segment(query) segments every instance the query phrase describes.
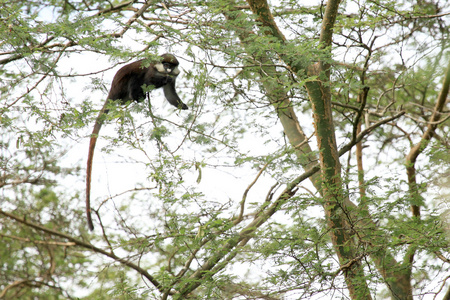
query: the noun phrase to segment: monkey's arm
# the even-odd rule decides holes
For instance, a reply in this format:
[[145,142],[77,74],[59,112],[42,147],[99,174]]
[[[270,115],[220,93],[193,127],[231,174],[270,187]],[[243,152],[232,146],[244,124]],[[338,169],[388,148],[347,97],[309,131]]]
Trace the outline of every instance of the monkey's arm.
[[173,79],[170,83],[166,84],[163,88],[164,94],[169,103],[176,107],[184,110],[189,109],[187,105],[183,103],[177,94],[175,89],[175,85],[176,79],[172,78]]

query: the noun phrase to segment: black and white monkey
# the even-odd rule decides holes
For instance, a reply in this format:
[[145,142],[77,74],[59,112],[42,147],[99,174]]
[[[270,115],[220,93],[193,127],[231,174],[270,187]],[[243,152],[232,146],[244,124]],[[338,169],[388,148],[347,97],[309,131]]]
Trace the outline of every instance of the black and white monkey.
[[112,103],[116,102],[120,104],[124,104],[130,101],[135,101],[142,102],[146,97],[145,85],[155,88],[163,88],[164,94],[169,103],[178,108],[184,110],[188,109],[187,105],[183,103],[177,94],[175,87],[176,78],[180,72],[178,68],[179,63],[175,56],[171,54],[163,54],[161,61],[150,65],[145,68],[142,60],[126,65],[119,69],[115,75],[106,101],[98,116],[91,136],[87,164],[86,189],[86,209],[88,225],[90,230],[94,228],[91,216],[90,196],[92,165],[95,146],[97,138],[105,116],[109,110],[107,107]]

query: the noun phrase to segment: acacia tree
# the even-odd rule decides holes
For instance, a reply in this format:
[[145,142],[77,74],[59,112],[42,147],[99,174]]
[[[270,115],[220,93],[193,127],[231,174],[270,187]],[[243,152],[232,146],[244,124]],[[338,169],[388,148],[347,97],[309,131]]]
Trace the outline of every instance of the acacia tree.
[[[292,1],[272,3],[263,0],[178,2],[132,1],[121,2],[56,0],[1,2],[1,95],[2,155],[1,250],[2,263],[0,298],[10,299],[39,297],[165,299],[308,299],[316,297],[363,299],[390,297],[394,299],[418,299],[426,296],[450,299],[448,277],[450,257],[445,218],[449,153],[448,90],[450,83],[449,44],[449,5],[444,1],[346,1],[330,1],[305,4]],[[150,92],[150,101],[112,108],[107,120],[109,130],[102,134],[104,163],[96,163],[94,177],[108,177],[93,184],[98,196],[92,203],[97,229],[89,233],[84,219],[83,174],[90,128],[107,92],[113,74],[122,64],[166,52],[176,53],[184,70],[177,81],[180,94],[191,109],[186,113],[166,106],[155,91]],[[123,164],[113,177],[108,170],[117,160]],[[127,176],[126,166],[140,170],[139,176]]]

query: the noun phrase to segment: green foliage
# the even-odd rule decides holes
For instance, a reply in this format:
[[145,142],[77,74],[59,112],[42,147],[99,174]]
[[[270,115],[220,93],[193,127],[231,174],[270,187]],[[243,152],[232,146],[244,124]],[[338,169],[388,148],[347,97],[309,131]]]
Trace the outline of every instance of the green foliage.
[[[49,299],[58,299],[68,295],[61,283],[61,279],[73,285],[87,286],[89,272],[84,268],[92,261],[87,257],[83,255],[69,243],[62,239],[55,239],[48,235],[42,235],[39,231],[3,217],[1,230],[2,242],[0,249],[1,256],[8,259],[3,260],[1,276],[1,284],[5,299],[11,299],[15,298],[28,299],[36,297],[43,297]],[[50,188],[43,188],[37,191],[24,188],[15,192],[14,199],[16,205],[15,214],[25,216],[27,221],[40,223],[47,227],[57,229],[63,232],[71,232],[75,229],[67,220],[71,218],[79,218],[80,214],[70,205],[61,201],[61,197]],[[16,287],[6,285],[9,281],[18,283]],[[8,202],[13,199],[3,199]]]
[[[444,105],[431,140],[424,142],[416,161],[407,163],[405,159],[429,127],[448,63],[448,20],[444,18],[450,7],[447,2],[343,1],[339,8],[331,46],[318,47],[326,8],[325,3],[303,3],[287,0],[269,4],[273,20],[285,39],[273,34],[273,25],[254,14],[249,2],[224,1],[148,2],[50,0],[46,1],[0,1],[0,184],[2,196],[0,204],[0,258],[0,299],[208,299],[355,298],[350,282],[366,288],[374,298],[388,297],[411,286],[416,297],[445,294],[450,242],[444,215],[448,211],[449,135],[448,110]],[[144,87],[151,96],[149,102],[109,105],[100,136],[94,162],[91,201],[95,226],[93,234],[86,230],[84,206],[84,175],[89,135],[117,68],[139,58],[150,62],[166,51],[178,55],[181,71],[176,88],[190,110],[180,111],[170,106],[159,91]],[[362,170],[358,169],[354,146],[358,123],[362,123]],[[331,127],[322,128],[318,121],[318,103],[326,109],[330,99],[333,116],[322,113]],[[317,165],[322,166],[336,164],[315,174],[305,172]],[[320,144],[344,155],[327,156]],[[410,215],[412,204],[420,208],[420,217]],[[416,177],[408,178],[406,169],[414,167]],[[366,99],[360,99],[365,88],[370,88]],[[326,129],[324,140],[316,132]],[[331,70],[319,69],[330,64]]]

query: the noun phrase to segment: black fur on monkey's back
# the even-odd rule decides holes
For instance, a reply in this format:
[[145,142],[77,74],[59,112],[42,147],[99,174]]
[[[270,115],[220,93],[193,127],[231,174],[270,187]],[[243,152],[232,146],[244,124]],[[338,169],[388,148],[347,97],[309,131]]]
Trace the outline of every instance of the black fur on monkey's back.
[[[144,100],[146,95],[142,87],[145,84],[149,86],[152,86],[156,89],[172,82],[174,80],[168,75],[162,76],[152,65],[144,72],[142,72],[143,68],[142,69],[143,60],[140,60],[125,66],[118,71],[114,77],[110,91],[108,95],[108,99],[113,100],[119,100],[121,104],[125,104],[130,101],[138,101],[140,102]],[[127,89],[122,88],[126,84]],[[183,105],[179,108],[183,108]]]
[[169,103],[178,108],[184,110],[189,108],[181,100],[177,94],[175,88],[176,78],[179,73],[177,59],[171,54],[163,54],[161,62],[151,64],[147,67],[143,66],[144,60],[137,61],[124,66],[116,73],[112,82],[108,97],[96,120],[90,141],[87,165],[86,188],[86,210],[89,229],[93,230],[93,224],[91,216],[90,199],[91,177],[94,151],[98,135],[104,119],[104,115],[108,113],[109,109],[107,107],[116,101],[120,104],[124,104],[130,101],[142,101],[146,98],[146,93],[143,89],[144,85],[156,88],[163,88],[164,94]]
[[[179,64],[176,58],[171,54],[162,54],[163,59],[161,63],[150,64],[149,67],[143,67],[144,60],[136,61],[121,68],[114,77],[108,97],[111,100],[120,100],[121,105],[131,101],[143,101],[145,98],[145,94],[142,88],[143,85],[152,86],[156,89],[157,88],[163,87],[165,96],[169,103],[178,108],[184,109],[188,108],[181,100],[178,96],[175,89],[175,84],[176,78],[179,73],[178,66]],[[172,68],[170,73],[164,72],[164,73],[157,69],[158,65],[170,65]]]

